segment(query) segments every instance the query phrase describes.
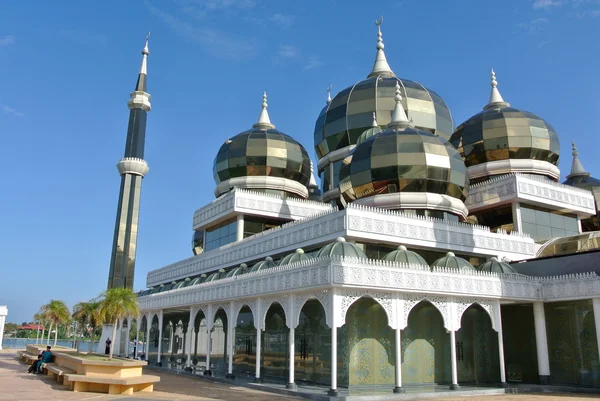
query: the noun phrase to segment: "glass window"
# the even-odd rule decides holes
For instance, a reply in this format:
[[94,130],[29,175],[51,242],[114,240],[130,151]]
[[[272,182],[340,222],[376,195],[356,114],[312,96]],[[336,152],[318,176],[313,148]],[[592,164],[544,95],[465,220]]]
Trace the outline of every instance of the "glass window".
[[209,228],[206,233],[206,240],[205,249],[208,251],[219,247],[227,244],[235,242],[237,237],[236,233],[237,227],[237,223],[236,219],[230,219],[216,226]]
[[562,214],[555,211],[536,207],[529,205],[521,205],[522,231],[531,235],[536,242],[544,242],[552,238],[563,237],[573,232],[577,232],[578,228],[577,220],[576,216]]

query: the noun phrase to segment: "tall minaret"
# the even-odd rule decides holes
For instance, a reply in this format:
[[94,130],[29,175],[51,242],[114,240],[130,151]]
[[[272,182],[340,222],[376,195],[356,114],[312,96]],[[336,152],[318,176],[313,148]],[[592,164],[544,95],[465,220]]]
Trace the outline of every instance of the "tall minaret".
[[130,95],[131,99],[127,102],[130,112],[124,158],[116,165],[121,176],[121,183],[112,250],[108,282],[108,288],[133,288],[140,200],[142,180],[149,169],[148,165],[144,159],[144,149],[147,114],[151,109],[150,96],[147,92],[147,58],[149,53],[148,46],[149,32],[142,53],[142,62],[135,89]]

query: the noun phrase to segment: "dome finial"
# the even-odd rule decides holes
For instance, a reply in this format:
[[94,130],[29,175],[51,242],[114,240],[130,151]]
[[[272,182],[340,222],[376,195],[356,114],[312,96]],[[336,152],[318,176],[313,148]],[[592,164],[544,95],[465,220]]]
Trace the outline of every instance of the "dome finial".
[[381,75],[391,77],[395,77],[395,75],[391,69],[387,61],[384,51],[384,46],[381,29],[380,27],[383,21],[383,17],[381,16],[375,20],[375,23],[378,28],[378,38],[376,47],[377,51],[376,59],[372,70],[368,77],[369,78]]
[[271,123],[267,109],[268,106],[267,101],[267,95],[266,90],[263,94],[262,107],[262,109],[257,123],[253,125],[254,128],[267,129],[272,129],[276,127]]
[[376,116],[376,112],[373,112],[373,116],[372,127],[374,128],[379,126],[377,122]]
[[149,40],[150,32],[148,32],[145,41],[145,45],[141,53],[143,56],[139,74],[138,79],[136,85],[135,91],[139,91],[146,92],[147,68],[147,57],[149,54],[149,49],[148,44]]
[[483,108],[485,109],[493,107],[508,107],[509,105],[502,97],[497,87],[498,81],[497,83],[495,71],[491,68],[491,81],[490,85],[492,87],[488,104]]
[[581,176],[586,177],[590,176],[590,173],[586,171],[578,157],[578,151],[576,145],[574,141],[572,141],[572,152],[573,160],[570,173],[567,177],[567,179],[571,177]]
[[402,103],[402,99],[399,82],[397,80],[396,87],[395,102],[395,107],[392,113],[392,117],[390,123],[386,126],[389,128],[405,128],[411,125],[404,110]]
[[326,91],[327,89],[327,97],[326,104],[328,104],[328,106],[331,102],[332,101],[330,93],[332,88],[332,87],[331,83],[327,88]]

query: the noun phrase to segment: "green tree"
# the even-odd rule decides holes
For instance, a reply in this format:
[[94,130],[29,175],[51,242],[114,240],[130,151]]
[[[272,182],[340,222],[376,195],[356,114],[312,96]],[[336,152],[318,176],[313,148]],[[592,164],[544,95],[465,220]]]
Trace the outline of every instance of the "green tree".
[[49,340],[53,325],[55,328],[54,347],[57,343],[58,331],[58,325],[67,323],[71,315],[69,309],[63,301],[59,300],[51,300],[49,303],[43,306],[44,313],[47,319],[50,323],[50,327],[49,331],[47,344],[49,344]]
[[[35,324],[39,326],[44,324],[44,317],[42,313],[40,312],[37,313],[33,315],[34,324]],[[40,342],[39,341],[39,327],[36,331],[36,343]],[[43,338],[43,333],[42,336]]]
[[[113,324],[112,340],[115,340],[119,320],[131,315],[136,316],[139,314],[139,309],[137,297],[132,289],[124,288],[112,288],[104,292],[101,296],[102,298],[100,302],[99,313],[100,321],[104,323]],[[113,358],[114,343],[110,348],[109,359]]]
[[73,318],[81,325],[82,329],[87,329],[90,333],[90,345],[88,353],[92,353],[93,346],[94,342],[94,336],[97,326],[98,328],[99,317],[100,317],[98,313],[99,309],[99,303],[96,299],[85,302],[81,302],[75,305],[73,309]]

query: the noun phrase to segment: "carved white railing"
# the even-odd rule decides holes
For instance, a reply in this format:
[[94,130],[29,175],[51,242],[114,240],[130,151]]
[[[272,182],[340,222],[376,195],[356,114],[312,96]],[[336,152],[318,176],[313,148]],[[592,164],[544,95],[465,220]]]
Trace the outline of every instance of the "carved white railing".
[[334,207],[329,204],[308,200],[289,198],[284,199],[274,194],[265,193],[237,188],[207,205],[195,211],[193,219],[193,229],[198,229],[213,221],[217,220],[228,214],[241,213],[295,220],[302,219],[316,214],[334,210]]
[[545,204],[552,208],[560,208],[588,214],[595,214],[594,198],[590,191],[583,189],[557,183],[544,177],[539,177],[534,175],[512,174],[507,174],[470,186],[468,196],[464,204],[471,210],[476,210],[485,208],[497,203],[520,197]]

